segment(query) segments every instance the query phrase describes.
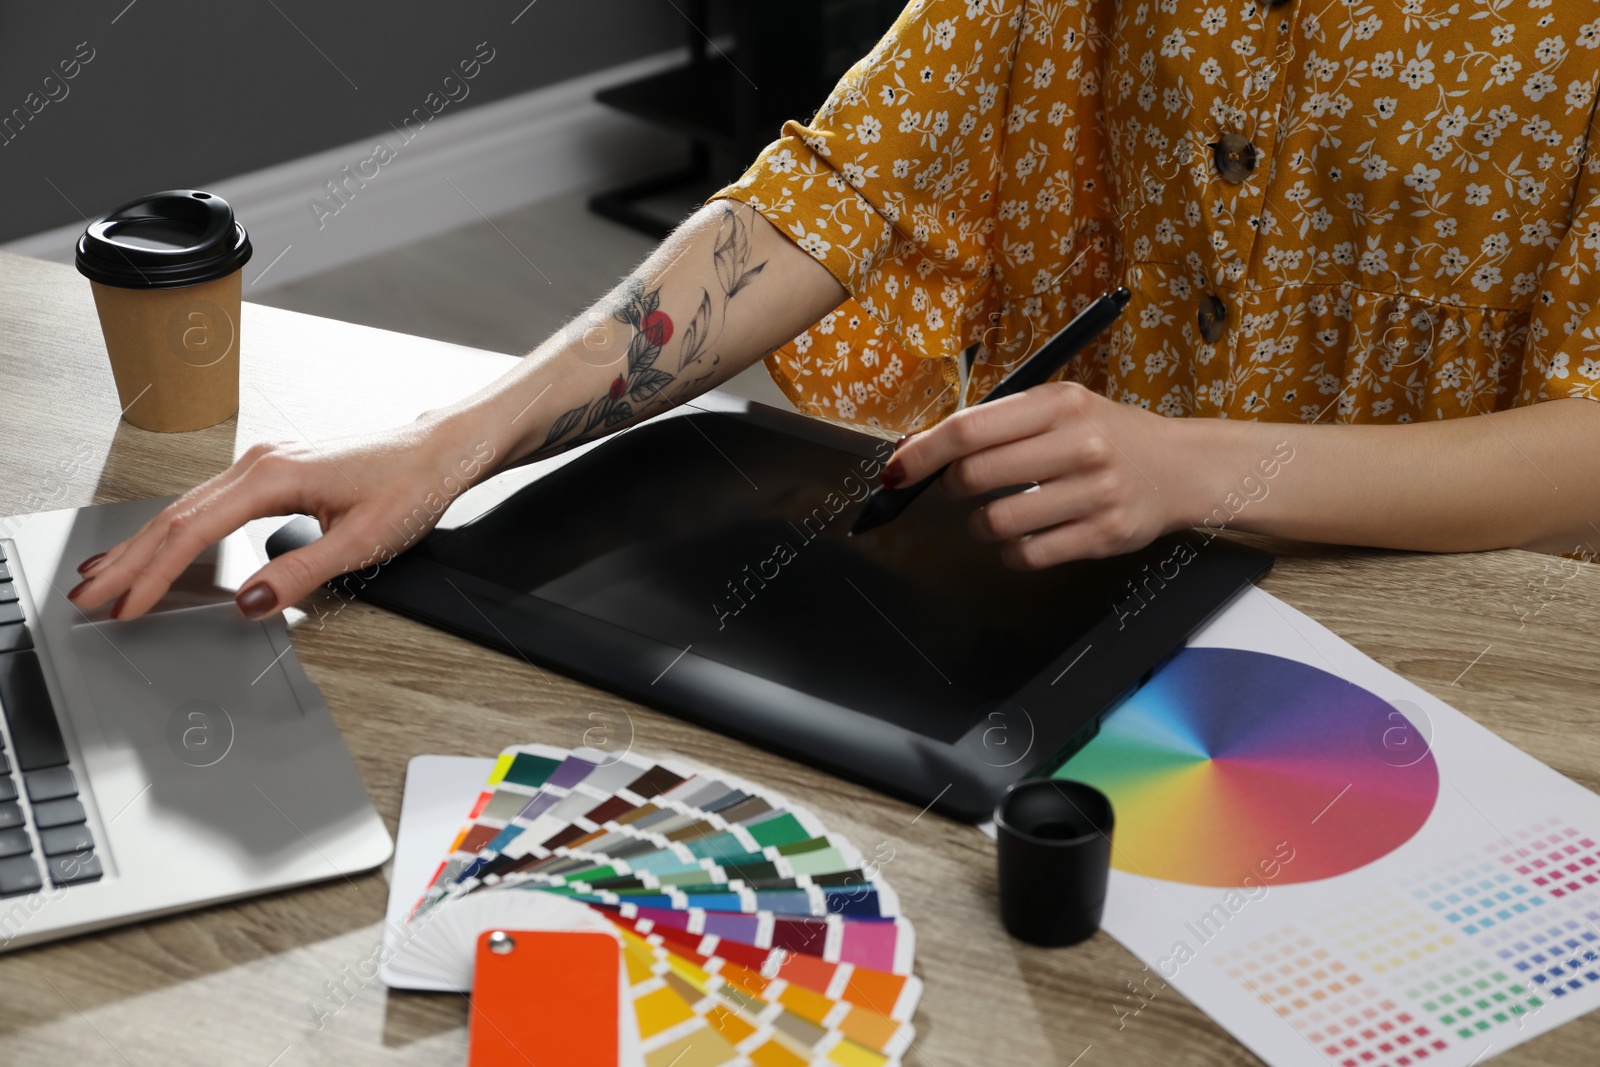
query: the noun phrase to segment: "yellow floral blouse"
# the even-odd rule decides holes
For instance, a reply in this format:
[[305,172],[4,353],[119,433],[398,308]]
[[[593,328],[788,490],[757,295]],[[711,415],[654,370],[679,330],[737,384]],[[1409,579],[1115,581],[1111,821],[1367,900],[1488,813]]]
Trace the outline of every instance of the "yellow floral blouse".
[[975,345],[965,403],[974,401],[1097,295],[1123,283],[1134,299],[1106,340],[1063,372],[1116,399],[1173,415],[1391,423],[1455,417],[1561,397],[1600,398],[1600,153],[1588,154],[1600,71],[1600,0],[912,0],[886,37],[843,78],[809,124],[790,121],[739,181],[715,195],[749,203],[825,265],[851,294],[847,302],[767,359],[773,378],[802,411],[906,432],[942,419],[962,402],[960,354]]

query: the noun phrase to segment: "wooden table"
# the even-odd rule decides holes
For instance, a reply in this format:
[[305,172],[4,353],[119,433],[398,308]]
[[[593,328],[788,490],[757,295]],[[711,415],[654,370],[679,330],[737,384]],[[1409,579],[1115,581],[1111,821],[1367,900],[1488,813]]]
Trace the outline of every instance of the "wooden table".
[[[1116,1010],[1142,965],[1104,933],[1074,950],[1039,950],[1008,939],[996,919],[994,845],[979,832],[564,678],[357,602],[324,623],[296,626],[295,647],[324,693],[379,811],[395,829],[406,762],[417,753],[488,755],[513,742],[577,745],[593,710],[633,725],[636,751],[739,767],[813,807],[867,852],[886,842],[895,856],[886,869],[919,933],[918,969],[927,982],[911,1063],[932,1067],[1013,1064],[1221,1065],[1256,1062],[1236,1042],[1169,988],[1120,1031]],[[377,948],[388,884],[378,872],[0,956],[0,1063],[268,1064],[446,1064],[464,1062],[466,1001],[458,995],[393,993],[355,971]],[[0,515],[181,492],[223,468],[257,440],[327,437],[394,424],[495,377],[512,358],[264,307],[244,306],[242,413],[212,430],[167,437],[122,424],[87,283],[68,268],[0,253]],[[1448,557],[1272,544],[1282,559],[1263,585],[1379,660],[1590,789],[1600,787],[1600,739],[1592,696],[1600,690],[1600,569],[1515,551]],[[1591,1015],[1508,1053],[1496,1064],[1591,1065],[1600,1042],[1600,1015]],[[274,522],[252,524],[257,547]]]

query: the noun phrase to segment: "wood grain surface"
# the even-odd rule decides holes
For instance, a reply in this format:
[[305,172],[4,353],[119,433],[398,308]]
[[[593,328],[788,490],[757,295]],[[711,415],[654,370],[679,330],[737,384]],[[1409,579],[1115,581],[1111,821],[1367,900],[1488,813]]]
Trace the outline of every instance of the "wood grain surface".
[[[378,810],[395,830],[406,762],[421,752],[486,756],[516,742],[576,745],[598,712],[647,756],[679,755],[737,769],[807,803],[866,852],[884,843],[894,851],[886,870],[918,932],[918,970],[927,983],[909,1063],[923,1065],[1054,1064],[1211,1067],[1259,1062],[1171,988],[1120,1027],[1117,1011],[1143,966],[1104,933],[1075,949],[1039,950],[1008,939],[996,918],[994,845],[977,831],[609,694],[361,604],[342,606],[329,595],[324,619],[301,615],[294,629],[297,652],[323,691]],[[0,955],[0,1064],[74,1063],[302,1065],[443,1064],[464,1062],[466,1002],[460,995],[395,993],[360,975],[378,947],[387,885],[383,871]],[[178,492],[223,469],[252,443],[267,439],[316,439],[394,424],[495,377],[512,358],[254,305],[242,312],[242,413],[220,427],[182,435],[150,434],[122,423],[87,282],[70,269],[0,253],[0,516]],[[1514,551],[1447,557],[1272,543],[1281,560],[1263,587],[1316,618],[1363,651],[1589,788],[1600,787],[1600,738],[1594,708],[1600,685],[1600,568]],[[1591,1015],[1508,1052],[1495,1063],[1573,1067],[1596,1062],[1600,1016]],[[256,547],[276,522],[251,524]]]

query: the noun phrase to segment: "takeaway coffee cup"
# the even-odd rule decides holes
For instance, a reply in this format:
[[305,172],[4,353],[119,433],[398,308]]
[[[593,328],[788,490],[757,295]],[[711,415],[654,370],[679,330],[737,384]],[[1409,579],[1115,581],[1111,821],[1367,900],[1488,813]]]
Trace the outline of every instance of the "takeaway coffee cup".
[[222,422],[237,412],[239,400],[240,269],[253,253],[248,235],[224,200],[201,190],[169,190],[134,199],[90,223],[77,245],[76,268],[90,281],[125,420],[140,428],[162,432],[192,431]]
[[997,804],[995,819],[998,845],[1000,910],[1003,924],[1012,936],[1039,946],[1053,947],[1074,944],[1091,937],[1099,927],[1109,880],[1114,814],[1108,797],[1087,784],[1057,779],[1028,779],[1011,785]]

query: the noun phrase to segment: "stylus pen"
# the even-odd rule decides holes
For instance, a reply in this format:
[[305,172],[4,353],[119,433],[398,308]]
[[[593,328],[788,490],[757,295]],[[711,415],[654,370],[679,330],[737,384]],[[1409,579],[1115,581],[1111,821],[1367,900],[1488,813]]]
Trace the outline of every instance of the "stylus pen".
[[[1120,287],[1095,300],[1030,357],[1005,377],[977,403],[983,404],[1018,393],[1045,382],[1075,356],[1101,335],[1119,316],[1131,297],[1129,290]],[[894,519],[948,469],[948,464],[918,482],[901,488],[889,489],[879,486],[870,492],[850,532],[851,536],[869,531]]]

